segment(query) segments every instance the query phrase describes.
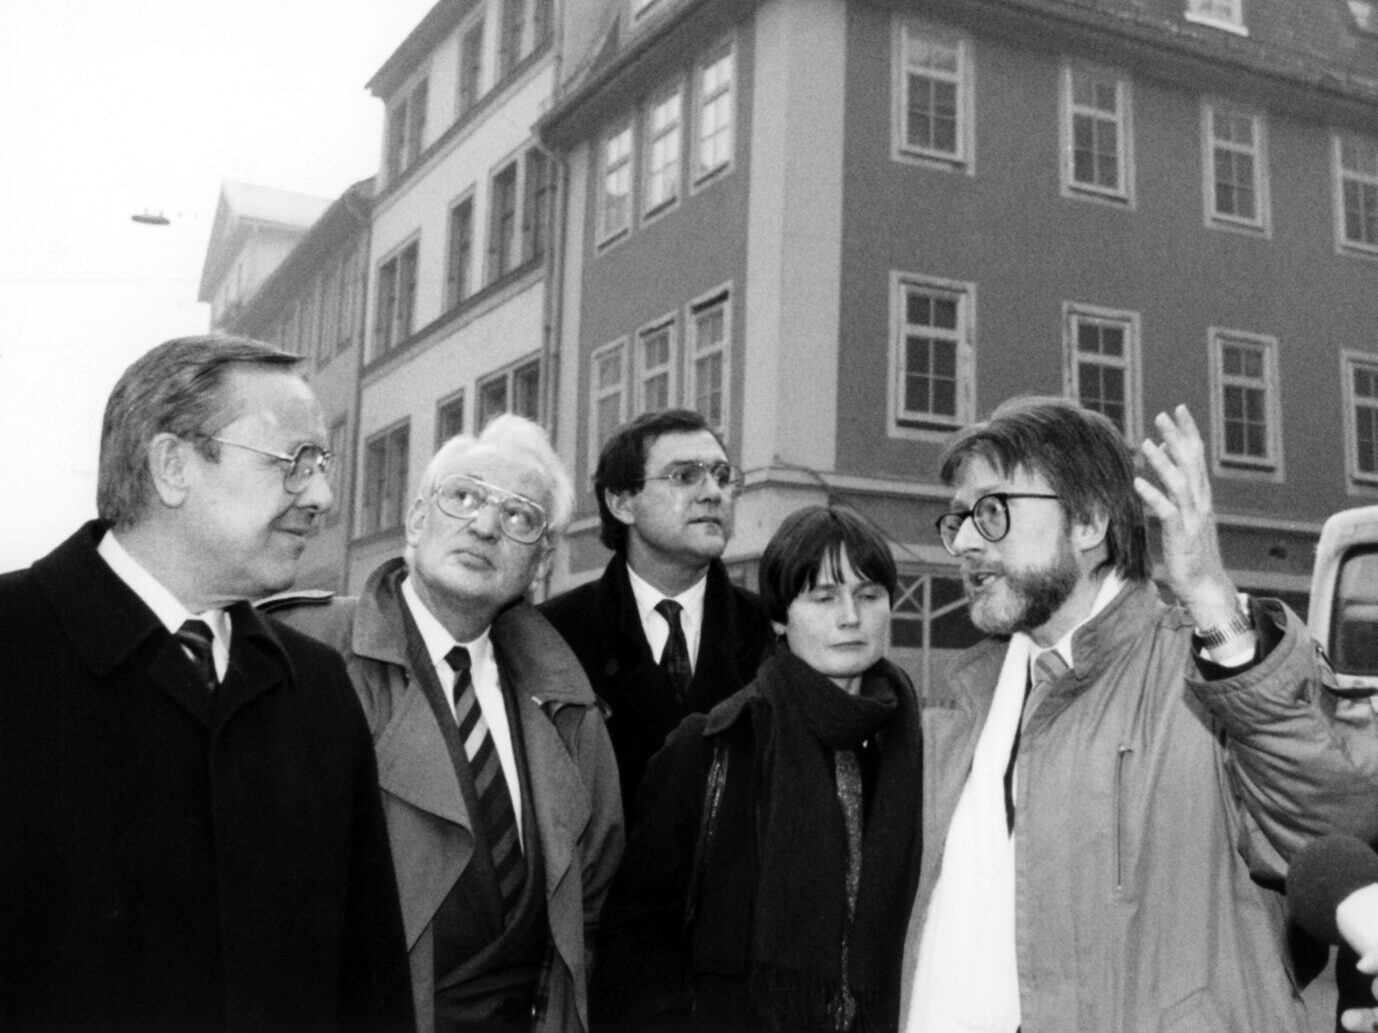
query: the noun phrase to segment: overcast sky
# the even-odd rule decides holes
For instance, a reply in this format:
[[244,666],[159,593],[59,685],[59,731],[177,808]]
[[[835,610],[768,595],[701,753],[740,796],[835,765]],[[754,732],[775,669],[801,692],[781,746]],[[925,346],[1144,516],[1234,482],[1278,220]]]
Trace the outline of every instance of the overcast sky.
[[[112,383],[134,358],[163,339],[206,330],[209,311],[195,300],[205,248],[222,178],[336,198],[350,183],[376,172],[383,109],[363,85],[431,7],[435,0],[3,0],[0,4],[0,89],[5,115],[5,157],[0,166],[0,571],[27,566],[92,516],[100,414]],[[174,222],[162,228],[134,224],[129,215],[146,210],[163,210]]]

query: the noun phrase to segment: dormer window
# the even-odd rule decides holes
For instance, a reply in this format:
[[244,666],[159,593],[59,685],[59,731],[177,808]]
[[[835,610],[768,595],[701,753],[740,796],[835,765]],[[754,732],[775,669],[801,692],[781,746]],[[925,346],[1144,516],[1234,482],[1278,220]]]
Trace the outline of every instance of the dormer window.
[[1243,16],[1243,0],[1187,0],[1185,17],[1189,21],[1242,35],[1248,35]]

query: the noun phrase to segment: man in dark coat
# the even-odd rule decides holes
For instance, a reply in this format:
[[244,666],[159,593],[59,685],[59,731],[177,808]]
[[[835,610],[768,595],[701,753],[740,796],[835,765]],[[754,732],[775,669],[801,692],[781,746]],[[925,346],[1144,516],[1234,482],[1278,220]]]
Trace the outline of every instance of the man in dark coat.
[[0,576],[0,993],[0,1029],[294,1031],[411,1029],[412,1015],[400,914],[368,729],[338,654],[257,614],[245,600],[288,586],[307,536],[332,501],[322,414],[290,355],[250,340],[207,337],[168,341],[132,364],[111,393],[102,430],[97,519],[31,568]]
[[632,825],[636,793],[648,761],[687,713],[704,713],[749,682],[773,636],[755,595],[732,584],[720,559],[732,534],[733,505],[742,474],[729,463],[722,441],[698,412],[674,408],[643,414],[617,430],[603,447],[594,479],[603,543],[615,553],[601,577],[546,602],[540,609],[575,651],[595,691],[611,710],[607,725],[620,770],[623,802]]

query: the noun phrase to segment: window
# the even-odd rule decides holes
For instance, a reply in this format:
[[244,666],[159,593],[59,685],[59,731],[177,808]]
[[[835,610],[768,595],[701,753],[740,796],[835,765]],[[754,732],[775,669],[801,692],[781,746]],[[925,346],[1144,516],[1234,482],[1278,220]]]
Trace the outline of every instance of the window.
[[1268,232],[1269,224],[1266,166],[1266,126],[1260,114],[1209,101],[1202,104],[1207,225]]
[[405,513],[408,472],[409,424],[404,423],[371,437],[365,444],[363,497],[360,530],[361,535],[368,535],[401,527]]
[[1065,306],[1064,352],[1066,394],[1084,407],[1105,415],[1129,441],[1137,443],[1142,436],[1139,391],[1138,315],[1131,313],[1070,304]]
[[697,120],[693,180],[698,184],[730,169],[733,161],[735,117],[733,91],[734,67],[734,52],[730,41],[715,48],[697,68]]
[[346,260],[342,255],[327,267],[322,273],[318,281],[318,295],[320,303],[319,322],[320,331],[318,355],[321,366],[327,363],[335,356],[340,332],[339,328],[340,308],[341,272]]
[[412,333],[417,281],[418,243],[413,241],[380,265],[378,277],[378,295],[376,299],[373,358],[377,357],[396,347]]
[[667,208],[678,199],[680,186],[682,101],[684,91],[677,85],[671,92],[652,102],[646,114],[645,143],[645,169],[644,212],[649,216]]
[[361,280],[361,271],[363,260],[361,248],[355,244],[341,260],[339,272],[340,279],[338,335],[336,343],[336,354],[342,352],[355,345],[360,323],[359,310],[363,295]]
[[522,263],[543,259],[548,246],[552,203],[552,164],[546,153],[534,146],[527,152],[525,162],[524,199],[522,209]]
[[335,501],[331,510],[326,514],[325,521],[327,525],[337,524],[344,512],[348,511],[349,503],[347,490],[350,465],[350,452],[347,420],[342,418],[329,426],[327,447],[334,457],[331,478],[331,486]]
[[974,401],[974,285],[894,274],[892,287],[893,299],[889,411],[890,432],[898,436],[931,436],[934,430],[942,434],[973,419]]
[[625,233],[630,226],[632,173],[632,125],[628,122],[620,126],[604,137],[601,147],[597,242],[604,245]]
[[425,127],[428,89],[428,81],[424,77],[399,101],[391,109],[388,116],[387,177],[390,184],[396,181],[405,170],[414,164],[422,152]]
[[523,55],[523,40],[525,32],[526,10],[527,0],[502,0],[498,73],[499,79],[505,78],[517,64]]
[[485,22],[480,17],[463,32],[461,39],[457,116],[462,117],[476,105],[482,93],[482,69]]
[[723,289],[690,304],[687,347],[688,363],[687,405],[700,413],[714,430],[726,438],[727,414],[727,386],[730,291]]
[[1342,356],[1346,413],[1346,437],[1349,479],[1357,485],[1378,489],[1378,356],[1345,351]]
[[1187,0],[1185,15],[1188,21],[1196,22],[1244,35],[1248,34],[1243,22],[1242,0]]
[[675,321],[672,317],[642,329],[637,335],[636,371],[636,414],[670,407],[676,399],[675,364]]
[[445,297],[445,306],[447,311],[459,305],[471,292],[471,269],[473,242],[473,197],[467,197],[449,209],[448,246]]
[[590,439],[590,467],[595,465],[603,445],[611,435],[627,419],[626,396],[625,341],[619,341],[603,346],[590,356],[590,417],[589,421]]
[[896,19],[896,58],[894,152],[896,157],[938,162],[947,167],[969,167],[973,126],[971,102],[972,61],[970,44],[966,37]]
[[518,166],[516,161],[512,161],[498,171],[491,181],[488,238],[488,282],[495,282],[518,265],[517,239],[517,184]]
[[1378,256],[1378,140],[1337,134],[1334,139],[1335,189],[1339,246],[1344,251]]
[[1113,72],[1102,69],[1067,66],[1063,72],[1063,193],[1072,196],[1084,196],[1133,203],[1131,98],[1129,80]]
[[439,402],[437,409],[435,428],[435,445],[437,449],[448,440],[464,431],[465,400],[463,390]]
[[539,419],[540,399],[540,370],[539,359],[532,358],[519,363],[481,381],[478,386],[478,410],[476,427],[482,428],[495,416],[505,412],[511,412],[535,421]]
[[1281,480],[1281,444],[1276,341],[1263,336],[1216,329],[1211,332],[1212,353],[1211,362],[1214,469],[1217,474],[1260,473],[1272,475],[1271,479]]

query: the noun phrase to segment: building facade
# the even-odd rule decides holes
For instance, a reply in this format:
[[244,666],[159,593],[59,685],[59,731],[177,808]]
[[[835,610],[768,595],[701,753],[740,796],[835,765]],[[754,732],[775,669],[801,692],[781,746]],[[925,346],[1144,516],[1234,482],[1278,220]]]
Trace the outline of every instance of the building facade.
[[[923,685],[945,652],[972,640],[954,567],[932,529],[949,496],[935,472],[947,436],[1016,393],[1066,395],[1107,414],[1135,446],[1152,431],[1153,414],[1185,401],[1206,433],[1225,558],[1241,588],[1282,595],[1303,609],[1316,536],[1324,516],[1378,495],[1378,36],[1371,5],[1354,0],[628,0],[570,4],[564,19],[598,26],[539,128],[566,173],[567,213],[559,258],[552,422],[578,485],[587,486],[600,443],[621,420],[666,403],[698,407],[720,428],[747,473],[728,561],[746,579],[781,516],[802,503],[839,500],[871,514],[891,536],[903,579],[894,629],[898,654]],[[591,491],[584,490],[572,536],[557,561],[553,589],[591,577],[605,564]]]

